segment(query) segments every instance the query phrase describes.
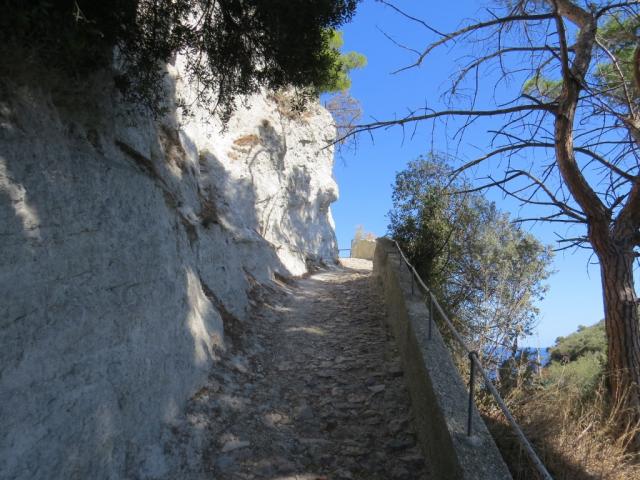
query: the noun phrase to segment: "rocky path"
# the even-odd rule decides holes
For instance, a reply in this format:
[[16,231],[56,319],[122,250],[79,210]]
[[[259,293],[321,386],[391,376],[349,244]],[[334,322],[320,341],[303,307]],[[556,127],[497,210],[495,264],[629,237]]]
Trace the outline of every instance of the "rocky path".
[[203,479],[334,480],[419,480],[428,478],[426,466],[410,426],[410,405],[396,350],[384,323],[384,309],[369,284],[370,262],[352,262],[349,268],[321,272],[286,287],[285,291],[272,295],[254,314],[255,331],[242,333],[251,340],[224,360],[230,368],[216,370],[209,383],[191,402],[185,424],[175,428],[169,449],[173,457],[181,458],[168,478]]

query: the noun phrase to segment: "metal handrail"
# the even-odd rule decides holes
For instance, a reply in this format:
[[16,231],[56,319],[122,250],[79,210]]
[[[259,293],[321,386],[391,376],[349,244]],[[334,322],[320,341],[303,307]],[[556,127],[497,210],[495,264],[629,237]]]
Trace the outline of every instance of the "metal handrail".
[[481,363],[476,352],[470,350],[464,340],[443,310],[432,291],[426,285],[414,267],[409,261],[397,241],[393,240],[403,260],[410,271],[412,280],[412,294],[414,287],[414,280],[420,285],[426,294],[429,299],[429,339],[431,339],[431,332],[433,320],[433,306],[435,306],[445,324],[468,356],[470,364],[469,406],[467,428],[467,434],[471,435],[472,416],[474,392],[475,374],[476,368],[482,376],[488,389],[509,423],[519,442],[538,472],[544,480],[554,480],[551,476],[512,415]]

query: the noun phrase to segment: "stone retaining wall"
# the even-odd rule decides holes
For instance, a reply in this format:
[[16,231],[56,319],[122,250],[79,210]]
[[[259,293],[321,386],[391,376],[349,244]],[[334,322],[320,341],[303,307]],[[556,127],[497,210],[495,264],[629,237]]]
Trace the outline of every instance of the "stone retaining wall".
[[382,290],[390,324],[401,354],[406,381],[410,392],[418,438],[435,478],[440,480],[485,479],[508,479],[512,478],[492,438],[478,412],[474,410],[472,421],[473,436],[468,437],[466,433],[468,401],[468,392],[453,362],[449,352],[434,323],[432,337],[428,340],[428,311],[417,287],[412,295],[411,275],[392,241],[379,237],[375,250],[373,269],[373,278]]

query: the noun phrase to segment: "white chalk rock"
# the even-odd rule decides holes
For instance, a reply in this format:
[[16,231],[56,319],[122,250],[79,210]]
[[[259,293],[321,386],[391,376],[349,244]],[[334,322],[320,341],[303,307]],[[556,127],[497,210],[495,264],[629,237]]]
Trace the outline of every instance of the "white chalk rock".
[[[335,136],[329,114],[317,104],[299,116],[290,112],[282,95],[257,95],[246,100],[223,132],[219,120],[196,108],[193,117],[182,120],[175,110],[159,121],[134,113],[122,106],[109,78],[76,95],[54,96],[48,91],[8,85],[0,89],[0,360],[0,478],[21,479],[80,478],[154,478],[166,470],[158,442],[162,433],[205,379],[224,347],[224,322],[246,320],[248,293],[256,282],[269,282],[275,275],[303,274],[308,262],[336,262],[337,250],[329,206],[338,196],[332,175],[333,149],[324,147]],[[170,68],[170,81],[178,95],[189,98],[189,86],[182,83],[178,69]]]

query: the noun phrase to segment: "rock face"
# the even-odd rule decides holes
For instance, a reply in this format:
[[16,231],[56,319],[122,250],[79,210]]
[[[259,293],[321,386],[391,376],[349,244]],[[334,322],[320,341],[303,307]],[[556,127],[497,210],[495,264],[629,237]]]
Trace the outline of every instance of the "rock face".
[[[4,85],[0,89],[0,389],[0,479],[154,478],[165,474],[161,437],[189,397],[202,385],[235,327],[245,321],[253,285],[270,282],[274,276],[305,273],[307,262],[335,262],[337,249],[329,206],[338,196],[332,173],[332,149],[322,149],[334,134],[329,113],[317,105],[299,115],[288,110],[285,95],[266,95],[249,98],[222,133],[219,121],[198,110],[190,119],[180,119],[174,109],[159,121],[134,113],[120,103],[110,81],[98,78],[88,91],[73,97],[56,96],[45,90]],[[188,86],[182,85],[175,69],[170,69],[173,89],[188,98]]]

